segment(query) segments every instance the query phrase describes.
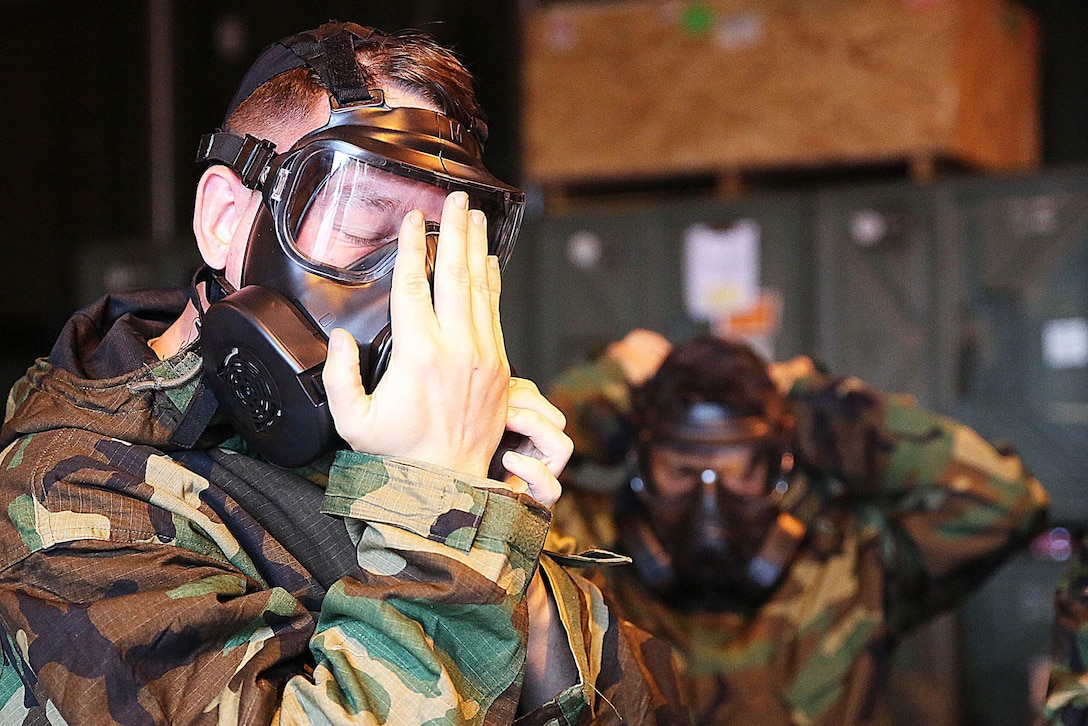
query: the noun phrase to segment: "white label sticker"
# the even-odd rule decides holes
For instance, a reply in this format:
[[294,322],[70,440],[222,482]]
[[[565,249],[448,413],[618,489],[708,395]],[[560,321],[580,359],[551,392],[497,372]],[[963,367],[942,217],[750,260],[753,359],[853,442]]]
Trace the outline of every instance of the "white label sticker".
[[726,229],[713,229],[703,224],[694,225],[686,231],[684,253],[685,294],[688,313],[695,319],[716,320],[724,313],[748,309],[756,302],[759,290],[760,273],[759,260],[760,226],[754,219],[742,219]]
[[1088,321],[1084,318],[1063,318],[1046,321],[1043,326],[1042,336],[1044,361],[1050,368],[1059,369],[1083,367],[1088,366]]
[[716,37],[718,45],[725,50],[738,50],[758,45],[763,40],[765,33],[765,17],[762,12],[752,11],[732,15],[726,18],[718,26]]

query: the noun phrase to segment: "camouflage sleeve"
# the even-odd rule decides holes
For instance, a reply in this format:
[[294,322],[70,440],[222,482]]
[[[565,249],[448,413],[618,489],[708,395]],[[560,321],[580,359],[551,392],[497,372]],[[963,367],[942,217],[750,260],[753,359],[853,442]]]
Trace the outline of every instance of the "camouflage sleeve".
[[[0,468],[0,504],[7,516],[0,518],[0,620],[4,626],[1,723],[131,724],[174,723],[268,724],[273,719],[287,674],[304,670],[313,616],[303,597],[306,581],[287,566],[287,554],[272,541],[260,541],[260,529],[237,517],[234,531],[223,522],[224,499],[215,499],[207,480],[154,450],[69,429],[24,436],[4,451]],[[281,588],[268,586],[268,570],[257,564],[240,542],[243,537],[267,552],[266,564],[282,567]]]
[[573,439],[576,458],[603,465],[613,465],[623,461],[632,442],[628,421],[630,410],[630,397],[629,390],[620,365],[604,354],[594,362],[566,369],[550,386],[547,397],[563,412],[567,419],[566,433]]
[[[473,714],[464,723],[505,723],[517,704],[528,626],[523,599],[546,536],[549,514],[530,497],[487,486],[486,480],[463,481],[440,469],[359,454],[341,454],[330,474],[326,512],[354,519],[360,565],[370,592],[351,593],[360,612],[352,618],[365,624],[348,650],[403,654],[394,663],[370,663],[362,672],[384,686],[403,680],[405,672],[444,670],[449,685],[444,697],[433,697],[435,711],[413,715],[412,721],[443,723],[442,706],[451,714]],[[652,643],[632,627],[614,618],[597,587],[544,557],[540,562],[548,587],[556,601],[580,679],[552,701],[517,719],[518,726],[632,723],[671,723],[678,702],[670,651]],[[319,660],[313,683],[299,680],[302,689],[326,692],[328,679],[358,678],[359,668],[337,674],[335,661],[326,669]],[[391,612],[407,624],[420,623],[419,643],[413,643],[403,626],[391,627]],[[441,655],[434,664],[416,662],[432,650]],[[344,604],[335,609],[339,617],[351,604],[344,593]],[[409,699],[416,686],[414,682],[399,697]],[[448,481],[440,495],[435,479]],[[336,647],[344,650],[342,627]],[[366,690],[366,682],[351,690]]]
[[[0,491],[7,517],[0,519],[0,620],[3,624],[0,722],[128,724],[408,723],[497,724],[513,722],[520,691],[528,621],[523,596],[547,530],[548,514],[531,499],[418,464],[342,452],[329,475],[325,511],[345,518],[357,545],[358,569],[333,584],[322,600],[313,599],[307,578],[292,569],[293,558],[201,475],[148,448],[95,437],[53,432],[26,437],[7,448],[0,463]],[[526,724],[546,723],[539,713],[562,713],[561,723],[591,723],[600,707],[586,697],[589,692],[618,695],[644,688],[645,673],[609,662],[599,672],[587,667],[581,672],[598,680],[581,682],[524,719]],[[610,617],[595,599],[570,599],[565,621],[578,663],[593,663],[592,645],[616,637],[614,627],[593,628]]]
[[581,681],[551,703],[518,721],[517,726],[556,724],[635,724],[679,726],[691,723],[690,713],[682,701],[671,649],[664,641],[652,637],[629,622],[619,618],[607,604],[601,589],[588,579],[545,556],[540,560],[543,574],[555,599],[570,642]]
[[[346,720],[358,717],[353,711],[370,711],[382,722],[427,723],[510,723],[516,710],[525,655],[527,613],[523,598],[546,534],[549,514],[529,497],[483,486],[488,480],[471,480],[434,467],[341,451],[330,473],[324,512],[347,518],[355,540],[360,571],[356,577],[339,581],[326,596],[312,646],[318,663],[312,677],[291,679],[285,692],[283,716],[290,722],[322,723],[333,714],[310,714],[321,703]],[[340,701],[351,708],[342,713]]]
[[903,398],[884,396],[854,379],[813,378],[797,382],[791,394],[796,421],[795,448],[801,466],[833,476],[844,484],[849,495],[868,505],[863,519],[879,533],[888,575],[887,607],[890,627],[901,632],[965,596],[1017,548],[1025,545],[1044,524],[1049,499],[1038,480],[1028,473],[1019,457],[1009,449],[998,450],[967,426],[918,408]]
[[1047,693],[1042,710],[1044,722],[1053,726],[1088,726],[1088,538],[1082,537],[1077,543],[1073,560],[1058,584],[1055,599],[1055,623],[1053,627],[1050,675]]

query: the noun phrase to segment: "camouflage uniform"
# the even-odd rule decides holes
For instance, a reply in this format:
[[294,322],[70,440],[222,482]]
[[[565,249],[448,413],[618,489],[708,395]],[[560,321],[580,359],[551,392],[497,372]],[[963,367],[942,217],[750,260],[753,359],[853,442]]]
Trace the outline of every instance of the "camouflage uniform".
[[[881,396],[855,379],[816,378],[797,382],[790,396],[797,427],[795,454],[798,462],[789,489],[800,493],[795,512],[808,523],[807,535],[779,587],[751,619],[732,613],[685,613],[671,610],[645,590],[630,567],[605,573],[623,616],[673,642],[682,663],[682,678],[701,724],[791,724],[848,726],[887,723],[886,683],[890,652],[897,638],[928,617],[956,603],[1044,523],[1047,495],[1014,454],[998,452],[970,429],[896,399]],[[598,466],[617,462],[632,440],[623,416],[629,411],[628,391],[618,365],[608,359],[567,371],[548,395],[567,414],[576,452],[589,452]],[[570,481],[554,514],[551,545],[565,546],[558,533],[584,544],[611,546],[616,542],[611,493],[578,490]]]
[[[49,360],[41,360],[11,389],[1,443],[0,495],[6,516],[0,523],[0,616],[4,664],[0,684],[0,724],[96,724],[208,723],[227,724],[496,724],[513,722],[521,688],[528,619],[524,595],[548,529],[549,513],[529,498],[435,466],[342,451],[324,465],[291,472],[246,456],[244,444],[209,418],[199,379],[200,354],[191,347],[164,361],[157,360],[146,343],[180,312],[181,294],[167,299],[107,300],[71,319]],[[545,556],[538,559],[567,632],[581,681],[516,722],[528,724],[620,723],[676,723],[676,685],[669,686],[669,649],[617,620],[603,604],[599,589]]]
[[1052,659],[1047,696],[1043,708],[1043,721],[1054,726],[1088,726],[1088,535],[1077,540],[1072,562],[1059,583],[1055,599],[1056,622],[1054,627]]

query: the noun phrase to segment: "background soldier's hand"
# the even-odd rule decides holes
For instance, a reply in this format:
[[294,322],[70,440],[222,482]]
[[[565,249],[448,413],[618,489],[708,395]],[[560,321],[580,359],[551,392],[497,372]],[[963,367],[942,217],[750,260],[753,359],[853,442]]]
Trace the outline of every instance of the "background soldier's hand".
[[767,371],[778,389],[783,395],[787,395],[796,381],[802,378],[809,377],[817,373],[814,362],[807,356],[799,356],[787,361],[771,363]]
[[458,191],[448,196],[443,209],[434,276],[433,307],[430,286],[425,270],[426,245],[423,215],[416,210],[407,215],[401,226],[390,301],[393,343],[389,367],[370,396],[361,385],[357,344],[345,330],[333,330],[323,378],[337,432],[355,451],[409,458],[484,477],[507,420],[510,373],[499,318],[500,279],[497,259],[487,254],[486,219],[481,211],[467,209],[467,195]]
[[607,347],[606,354],[619,364],[628,383],[633,386],[639,386],[655,374],[663,361],[671,351],[671,344],[665,337],[654,331],[636,328],[627,333],[621,340],[614,342]]

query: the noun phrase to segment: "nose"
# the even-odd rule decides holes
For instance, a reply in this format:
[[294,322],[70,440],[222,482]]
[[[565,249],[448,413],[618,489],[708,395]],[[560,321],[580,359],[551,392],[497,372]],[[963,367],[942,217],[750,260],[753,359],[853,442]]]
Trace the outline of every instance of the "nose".
[[700,475],[701,488],[700,511],[704,516],[717,513],[718,479],[718,473],[712,469],[704,469]]
[[700,473],[701,489],[700,505],[693,529],[698,557],[708,559],[724,556],[728,551],[726,531],[719,512],[718,501],[719,490],[717,473],[711,469],[707,469]]

